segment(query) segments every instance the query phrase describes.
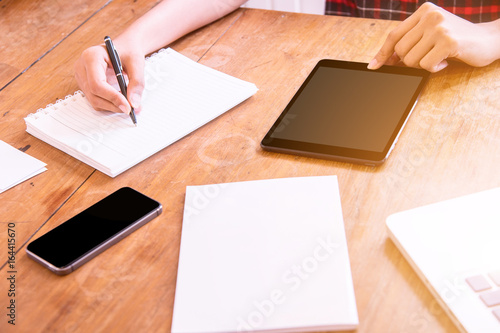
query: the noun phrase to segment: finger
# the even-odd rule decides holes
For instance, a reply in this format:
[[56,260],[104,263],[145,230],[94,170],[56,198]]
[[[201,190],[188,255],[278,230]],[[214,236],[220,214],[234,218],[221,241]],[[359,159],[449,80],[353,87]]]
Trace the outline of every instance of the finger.
[[402,22],[391,31],[387,37],[384,43],[372,60],[370,62],[368,66],[369,69],[378,69],[388,61],[393,55],[395,51],[395,47],[403,37],[417,25],[420,20],[421,14],[418,10],[414,14]]
[[[86,79],[86,71],[82,75],[81,72],[75,73],[75,77],[81,89],[84,93],[87,99],[94,109],[101,111],[124,112],[121,110],[112,103],[96,95],[91,93],[88,87],[88,83]],[[85,78],[83,80],[82,76]]]
[[437,72],[447,67],[449,63],[445,60],[449,57],[447,51],[436,46],[430,50],[426,55],[422,57],[419,64],[421,68],[425,69],[433,73]]
[[427,38],[419,40],[416,44],[412,44],[412,42],[405,44],[402,46],[397,45],[396,48],[402,50],[400,54],[398,53],[402,61],[406,66],[413,67],[420,67],[420,63],[423,58],[432,50],[434,46],[434,42]]
[[101,64],[98,60],[91,60],[87,68],[87,77],[88,87],[87,89],[90,93],[94,107],[116,112],[118,110],[127,114],[130,112],[130,106],[126,98],[109,84],[106,79],[106,73],[107,63],[103,61]]
[[394,65],[398,64],[401,60],[401,58],[394,52],[392,56],[385,62],[385,65]]
[[392,57],[395,52],[395,48],[397,44],[406,32],[406,28],[400,25],[390,32],[382,46],[374,57],[370,62],[368,66],[369,69],[378,69],[383,65]]
[[418,64],[418,62],[414,64],[410,62],[409,64],[408,56],[410,56],[410,60],[414,60],[411,56],[412,52],[414,54],[422,48],[426,49],[428,52],[432,47],[432,45],[427,45],[430,41],[427,39],[423,39],[423,31],[424,31],[421,27],[421,22],[420,22],[405,34],[394,47],[394,50],[397,55],[407,66],[416,67]]
[[144,57],[137,57],[133,59],[127,59],[127,63],[124,63],[124,68],[127,74],[129,79],[129,83],[127,95],[129,101],[132,107],[140,111],[141,100],[145,84],[144,77]]
[[[402,60],[407,66],[421,68],[425,69],[431,72],[435,72],[442,69],[448,65],[445,59],[449,57],[449,48],[441,46],[442,43],[437,43],[433,37],[425,34],[415,45],[411,46],[412,41],[401,47],[411,47],[411,48]],[[395,46],[398,50],[399,45]],[[405,37],[401,42],[404,42]]]
[[119,113],[126,113],[118,107],[109,101],[98,96],[91,94],[85,93],[85,90],[84,92],[86,97],[89,102],[95,110],[100,111],[109,111]]

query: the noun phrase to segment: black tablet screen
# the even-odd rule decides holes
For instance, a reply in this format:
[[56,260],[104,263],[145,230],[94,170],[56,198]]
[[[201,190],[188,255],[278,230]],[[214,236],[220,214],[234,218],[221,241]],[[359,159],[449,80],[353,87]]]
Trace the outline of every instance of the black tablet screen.
[[408,107],[412,108],[415,98],[415,94],[424,77],[391,73],[346,69],[319,66],[308,79],[288,106],[279,124],[269,136],[273,139],[280,139],[375,152],[383,152],[390,139],[405,113],[409,112]]

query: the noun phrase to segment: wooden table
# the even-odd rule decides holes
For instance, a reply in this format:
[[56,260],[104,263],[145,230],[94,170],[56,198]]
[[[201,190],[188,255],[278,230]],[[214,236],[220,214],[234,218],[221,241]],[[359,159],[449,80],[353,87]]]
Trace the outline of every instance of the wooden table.
[[[1,31],[11,32],[2,36],[0,59],[0,139],[47,163],[49,170],[0,195],[0,264],[0,332],[166,332],[170,330],[175,290],[185,186],[193,185],[299,176],[338,175],[345,224],[360,323],[358,332],[455,332],[455,326],[386,234],[385,219],[392,213],[430,203],[500,186],[500,61],[481,69],[455,63],[445,70],[432,75],[390,158],[379,168],[264,152],[259,147],[260,141],[317,61],[323,58],[368,62],[397,22],[308,15],[241,9],[171,45],[176,50],[208,66],[256,84],[260,91],[253,97],[195,132],[113,179],[27,134],[23,117],[77,90],[72,67],[82,50],[101,41],[104,35],[116,36],[131,22],[153,6],[157,1],[80,1],[57,8],[57,15],[47,15],[56,6],[30,5],[30,1],[4,1],[0,2]],[[26,244],[64,221],[82,209],[122,186],[130,186],[160,201],[164,208],[163,214],[70,275],[56,276],[29,259],[25,253]],[[16,239],[15,274],[16,326],[7,324],[8,289],[7,228],[9,222],[15,224]],[[19,25],[19,18],[35,18]],[[17,40],[11,36],[12,31],[19,32]]]

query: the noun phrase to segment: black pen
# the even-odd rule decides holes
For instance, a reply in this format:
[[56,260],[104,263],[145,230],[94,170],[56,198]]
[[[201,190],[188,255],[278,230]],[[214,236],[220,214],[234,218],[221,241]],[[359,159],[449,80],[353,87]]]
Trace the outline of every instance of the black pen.
[[[115,49],[111,39],[109,36],[106,36],[104,40],[108,54],[110,58],[117,80],[122,94],[127,98],[127,87],[125,79],[123,75],[123,70],[121,62],[118,54]],[[131,108],[130,117],[135,125],[137,126],[137,122],[133,106]]]

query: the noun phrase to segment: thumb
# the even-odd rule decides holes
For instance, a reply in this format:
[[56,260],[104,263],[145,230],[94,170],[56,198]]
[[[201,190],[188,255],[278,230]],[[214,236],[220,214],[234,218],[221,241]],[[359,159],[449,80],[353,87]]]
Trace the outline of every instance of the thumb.
[[127,98],[131,105],[135,109],[140,110],[142,96],[144,88],[145,83],[144,78],[144,57],[139,56],[128,59],[127,63],[124,63],[124,69],[126,72],[129,79],[129,83],[127,93]]

